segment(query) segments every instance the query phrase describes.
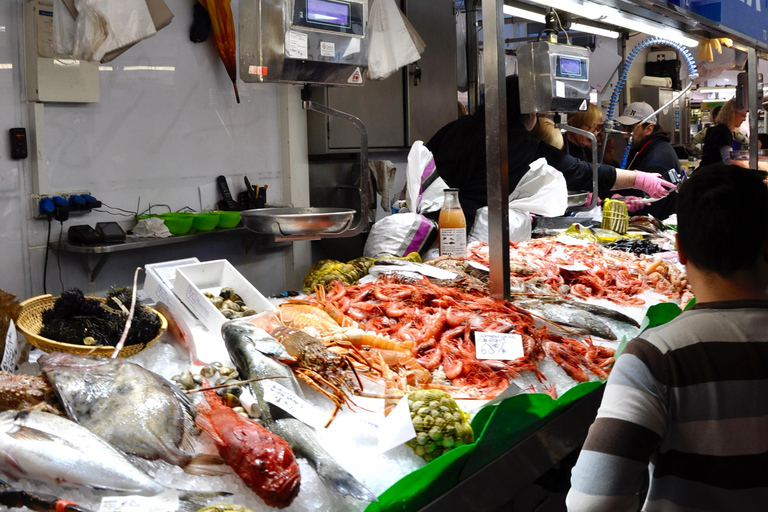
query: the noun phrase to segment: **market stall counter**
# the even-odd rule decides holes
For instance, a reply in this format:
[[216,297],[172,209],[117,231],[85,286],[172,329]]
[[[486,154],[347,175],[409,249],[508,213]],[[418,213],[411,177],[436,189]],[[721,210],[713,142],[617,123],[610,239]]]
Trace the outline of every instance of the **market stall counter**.
[[[470,244],[466,258],[440,258],[425,265],[409,259],[364,259],[319,267],[308,275],[306,296],[272,299],[274,306],[246,312],[237,291],[226,286],[209,295],[202,293],[194,300],[211,300],[230,321],[222,325],[222,333],[207,331],[200,323],[185,324],[172,308],[157,307],[168,316],[168,335],[130,358],[121,367],[147,370],[182,390],[183,398],[195,407],[198,424],[207,434],[196,436],[190,454],[217,455],[231,463],[232,449],[260,458],[260,443],[240,443],[222,437],[222,426],[211,427],[213,411],[229,411],[228,428],[258,429],[258,435],[275,440],[293,463],[294,490],[273,500],[266,487],[249,477],[251,466],[220,467],[217,476],[190,474],[179,464],[138,462],[164,489],[207,494],[208,503],[236,503],[257,511],[277,507],[292,511],[497,510],[580,446],[601,402],[602,385],[622,340],[635,336],[649,305],[666,300],[673,309],[687,291],[684,277],[670,260],[606,249],[588,240],[565,237],[510,244],[510,261],[513,301],[497,301],[487,295],[487,244]],[[24,490],[66,497],[96,511],[103,501],[86,486],[78,491],[24,479],[19,484]],[[35,351],[20,371],[56,383],[49,358]],[[113,393],[108,395],[120,410],[129,413],[144,403]],[[427,387],[446,396],[433,403],[412,390]],[[176,510],[164,501],[153,498],[142,510]],[[460,422],[470,419],[473,438],[458,435]],[[308,347],[320,354],[327,368],[308,358]],[[75,372],[65,381],[72,386],[85,376]],[[57,394],[64,403],[73,397],[57,388]],[[340,273],[346,284],[338,276],[324,281],[324,273]],[[182,508],[195,511],[203,507],[184,502]],[[426,419],[441,418],[431,429]],[[118,429],[118,438],[131,428]]]

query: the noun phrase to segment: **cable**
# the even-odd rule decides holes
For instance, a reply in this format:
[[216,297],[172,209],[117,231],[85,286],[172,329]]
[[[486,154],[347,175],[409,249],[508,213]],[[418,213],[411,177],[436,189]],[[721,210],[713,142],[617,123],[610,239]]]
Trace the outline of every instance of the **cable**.
[[560,28],[564,33],[566,37],[566,41],[568,45],[571,45],[569,36],[567,32],[563,26],[559,17],[559,15],[555,9],[552,9],[553,13],[554,13],[557,20],[557,22]]
[[116,207],[113,207],[109,205],[102,201],[102,204],[103,206],[111,209],[116,210],[133,215],[135,215],[135,212]]
[[141,215],[148,212],[151,214],[152,207],[163,206],[169,209],[169,213],[172,213],[172,210],[170,206],[166,204],[156,204],[154,205],[150,205],[148,208],[141,212],[136,215],[136,216]]
[[47,294],[47,270],[48,256],[50,248],[49,249],[50,238],[52,219],[48,217],[48,226],[46,244],[45,260],[44,265],[43,284],[44,294]]
[[61,241],[63,230],[63,220],[60,223],[61,228],[60,230],[58,242],[57,259],[57,263],[59,274],[59,279],[61,287],[62,294],[65,290],[63,281],[62,276],[60,261],[61,248]]
[[130,218],[136,217],[136,214],[132,212],[133,213],[123,213],[111,212],[106,210],[100,209],[95,209],[91,211],[102,213],[104,213],[115,216],[132,217]]

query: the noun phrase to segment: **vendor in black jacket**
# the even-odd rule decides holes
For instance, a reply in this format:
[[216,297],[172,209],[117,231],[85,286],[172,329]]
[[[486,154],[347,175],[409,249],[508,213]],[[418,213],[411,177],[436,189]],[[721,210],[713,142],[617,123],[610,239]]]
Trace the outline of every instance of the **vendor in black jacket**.
[[[658,173],[672,184],[668,172],[673,169],[678,177],[682,174],[678,157],[670,142],[670,134],[660,128],[656,115],[648,118],[645,122],[641,122],[653,113],[655,109],[645,102],[634,102],[627,106],[622,116],[616,118],[615,121],[623,125],[626,131],[633,133],[633,140],[628,157],[628,167],[652,173]],[[676,212],[676,194],[672,194],[646,206],[638,202],[639,196],[643,195],[641,190],[633,189],[621,191],[622,195],[631,197],[626,200],[628,209],[636,215],[643,215],[650,214],[661,220],[665,219]]]
[[[433,153],[438,173],[449,187],[459,188],[459,198],[467,220],[467,226],[471,229],[477,209],[487,205],[486,158],[485,147],[485,112],[482,106],[474,115],[463,116],[440,129],[425,146]],[[532,137],[529,133],[536,121],[536,114],[521,115],[518,76],[509,76],[506,80],[507,104],[508,171],[510,191],[514,190],[532,162],[544,156],[551,166],[563,172],[569,191],[592,191],[592,165],[579,160],[547,144]],[[664,197],[670,184],[654,174],[619,169],[606,165],[599,165],[598,187],[601,195],[615,189],[638,187],[654,197]]]

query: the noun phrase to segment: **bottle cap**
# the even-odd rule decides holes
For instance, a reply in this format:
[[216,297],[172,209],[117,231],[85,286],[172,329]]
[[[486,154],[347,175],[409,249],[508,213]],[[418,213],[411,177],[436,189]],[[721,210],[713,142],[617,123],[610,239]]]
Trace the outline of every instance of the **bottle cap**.
[[444,192],[453,191],[459,191],[459,188],[448,188],[444,189]]

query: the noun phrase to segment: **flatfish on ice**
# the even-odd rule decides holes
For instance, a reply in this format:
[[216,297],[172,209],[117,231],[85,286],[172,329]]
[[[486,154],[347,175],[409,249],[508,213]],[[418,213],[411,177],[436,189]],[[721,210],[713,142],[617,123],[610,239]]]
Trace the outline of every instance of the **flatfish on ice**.
[[69,417],[123,452],[149,460],[160,459],[183,468],[193,460],[193,435],[196,410],[186,396],[174,385],[160,376],[136,364],[123,360],[56,352],[39,357],[38,362],[43,373],[54,388]]

